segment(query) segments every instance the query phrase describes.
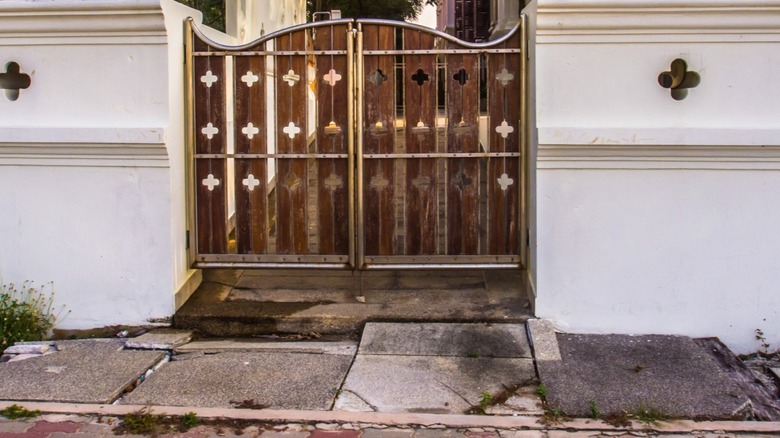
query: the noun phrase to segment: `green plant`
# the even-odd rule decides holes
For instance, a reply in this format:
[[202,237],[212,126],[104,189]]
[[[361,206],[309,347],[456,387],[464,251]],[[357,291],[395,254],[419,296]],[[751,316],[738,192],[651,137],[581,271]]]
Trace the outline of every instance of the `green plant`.
[[591,400],[590,405],[591,418],[595,419],[599,419],[601,416],[600,412],[595,402],[596,401],[592,401]]
[[544,384],[540,384],[539,386],[538,384],[536,391],[539,396],[544,400],[547,398],[547,389],[545,385]]
[[31,418],[39,416],[41,412],[40,410],[31,411],[24,407],[17,404],[14,404],[4,409],[0,410],[0,415],[4,416],[10,420],[14,420],[24,418]]
[[48,294],[44,292],[43,287],[39,288],[34,287],[31,282],[24,282],[19,288],[13,284],[0,284],[0,350],[4,350],[9,346],[18,341],[33,341],[42,340],[54,326],[57,316],[53,312],[53,290]]
[[544,414],[539,421],[541,423],[549,426],[559,424],[563,422],[565,418],[565,414],[561,407],[551,407],[547,406],[544,410]]
[[186,412],[181,418],[181,422],[185,430],[194,427],[199,423],[199,419],[195,412]]
[[162,419],[160,416],[152,414],[150,407],[137,412],[125,415],[123,419],[123,429],[132,434],[141,435],[153,435],[157,433],[157,428],[160,424]]
[[493,396],[488,392],[486,391],[481,394],[479,407],[482,412],[484,412],[493,402]]
[[761,329],[757,328],[755,331],[755,336],[756,340],[758,340],[760,344],[760,351],[765,354],[768,354],[769,352],[770,345],[766,338],[764,333]]
[[643,405],[634,413],[633,417],[639,421],[648,425],[652,425],[657,423],[666,419],[666,416],[658,409],[654,407],[647,407]]

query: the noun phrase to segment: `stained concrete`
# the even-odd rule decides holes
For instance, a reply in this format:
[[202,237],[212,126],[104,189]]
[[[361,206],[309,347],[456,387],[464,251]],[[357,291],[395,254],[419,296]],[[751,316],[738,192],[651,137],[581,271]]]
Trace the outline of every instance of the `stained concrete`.
[[353,358],[347,355],[284,353],[267,352],[261,353],[248,353],[224,352],[216,354],[196,354],[187,360],[177,360],[165,364],[134,391],[122,399],[122,404],[141,404],[207,407],[230,407],[243,402],[256,408],[323,410],[329,409]]
[[422,356],[488,357],[531,358],[531,353],[526,334],[526,330],[524,324],[425,323],[367,323],[364,329],[360,345],[360,354]]
[[164,357],[164,353],[151,351],[122,351],[123,345],[121,341],[69,341],[57,343],[58,352],[20,361],[0,364],[0,399],[9,400],[51,401],[81,403],[111,403],[129,386]]
[[567,414],[577,416],[590,416],[592,402],[602,415],[632,413],[644,410],[655,410],[668,417],[727,419],[739,417],[748,407],[748,399],[740,390],[720,369],[709,355],[688,337],[652,335],[645,336],[557,334],[562,361],[538,361],[539,377],[547,389],[549,407],[559,407]]

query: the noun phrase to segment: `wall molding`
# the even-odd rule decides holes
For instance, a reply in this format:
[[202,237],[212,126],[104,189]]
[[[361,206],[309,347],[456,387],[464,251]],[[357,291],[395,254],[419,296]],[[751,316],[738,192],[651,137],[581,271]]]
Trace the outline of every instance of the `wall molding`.
[[94,45],[134,43],[151,44],[167,44],[166,31],[160,0],[142,0],[88,1],[66,0],[49,1],[37,0],[5,0],[0,2],[0,44],[8,46],[15,45],[61,45],[84,44]]
[[686,41],[703,42],[780,42],[780,0],[742,0],[738,1],[716,0],[706,2],[690,0],[600,0],[591,1],[575,0],[538,0],[537,38],[538,44],[615,42],[632,43],[668,42],[682,38]]

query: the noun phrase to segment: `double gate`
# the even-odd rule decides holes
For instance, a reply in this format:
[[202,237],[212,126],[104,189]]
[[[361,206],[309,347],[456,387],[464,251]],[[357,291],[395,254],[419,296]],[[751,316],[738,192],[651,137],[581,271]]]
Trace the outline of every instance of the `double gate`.
[[522,23],[496,40],[482,44],[463,42],[443,33],[402,22],[345,19],[311,23],[282,30],[243,46],[231,47],[215,43],[188,22],[186,44],[192,234],[191,255],[195,267],[434,268],[473,267],[522,267],[526,245],[525,210],[525,85],[526,55]]

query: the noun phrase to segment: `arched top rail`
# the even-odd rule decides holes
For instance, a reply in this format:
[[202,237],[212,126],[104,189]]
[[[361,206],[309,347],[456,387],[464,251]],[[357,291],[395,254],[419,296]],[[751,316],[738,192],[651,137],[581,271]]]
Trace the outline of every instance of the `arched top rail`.
[[487,49],[504,43],[517,33],[521,27],[521,21],[517,22],[510,31],[495,40],[479,43],[464,41],[446,33],[423,26],[402,21],[379,19],[355,19],[347,18],[335,20],[326,20],[306,23],[285,28],[242,45],[235,46],[225,45],[217,42],[208,37],[200,30],[192,17],[188,19],[195,34],[208,45],[220,50],[229,51],[238,51],[250,49],[256,46],[284,35],[302,30],[350,24],[382,25],[419,31],[424,32],[470,49]]

